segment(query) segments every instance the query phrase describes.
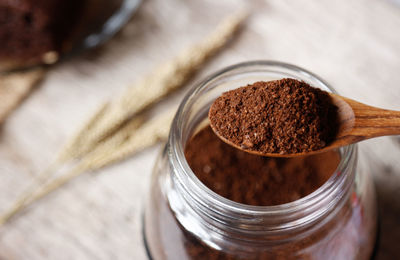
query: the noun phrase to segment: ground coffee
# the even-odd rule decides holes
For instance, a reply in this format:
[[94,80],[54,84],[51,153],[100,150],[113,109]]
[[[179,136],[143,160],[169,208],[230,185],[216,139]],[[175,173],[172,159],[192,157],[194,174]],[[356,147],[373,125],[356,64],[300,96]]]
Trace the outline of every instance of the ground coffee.
[[309,194],[322,185],[332,174],[335,170],[341,157],[334,151],[311,156],[291,158],[286,159],[282,158],[271,158],[254,155],[244,152],[226,144],[217,137],[208,125],[190,139],[186,146],[185,153],[186,158],[189,165],[198,178],[209,188],[220,195],[234,201],[245,204],[262,206],[283,204],[296,200]]
[[333,140],[337,132],[337,107],[331,103],[331,99],[328,93],[295,79],[286,78],[280,80],[265,82],[259,82],[227,92],[215,100],[209,112],[209,117],[214,130],[226,139],[246,150],[258,151],[264,153],[274,153],[287,154],[311,151],[320,149]]

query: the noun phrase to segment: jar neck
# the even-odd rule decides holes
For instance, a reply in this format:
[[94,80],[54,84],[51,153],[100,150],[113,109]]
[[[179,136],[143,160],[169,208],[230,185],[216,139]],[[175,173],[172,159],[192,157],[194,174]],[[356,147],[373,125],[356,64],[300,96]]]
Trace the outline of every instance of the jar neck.
[[[354,179],[357,153],[355,146],[344,147],[340,150],[341,160],[338,167],[327,182],[314,192],[298,200],[285,204],[274,206],[253,206],[237,203],[220,196],[209,189],[196,177],[186,161],[184,154],[184,149],[186,142],[207,113],[211,100],[205,95],[212,90],[206,87],[218,86],[221,77],[229,81],[229,77],[237,76],[235,70],[238,66],[234,66],[214,75],[202,83],[188,94],[181,106],[173,123],[168,143],[168,157],[172,170],[171,178],[172,184],[176,192],[170,200],[171,207],[175,212],[178,219],[187,229],[194,228],[199,231],[230,235],[235,234],[250,240],[253,238],[260,242],[260,237],[267,239],[273,236],[275,241],[280,238],[284,239],[289,232],[292,238],[296,234],[303,234],[312,228],[329,220],[342,207],[349,195]],[[268,62],[260,66],[272,66],[275,74],[283,66],[292,70],[292,74],[300,73],[320,82],[326,84],[310,73],[297,67],[280,63]],[[246,63],[239,66],[259,66],[261,64]],[[180,206],[173,205],[175,200],[180,200]],[[179,208],[186,208],[186,212],[182,213]],[[185,218],[189,215],[193,218],[189,221]],[[196,105],[199,100],[204,103]]]

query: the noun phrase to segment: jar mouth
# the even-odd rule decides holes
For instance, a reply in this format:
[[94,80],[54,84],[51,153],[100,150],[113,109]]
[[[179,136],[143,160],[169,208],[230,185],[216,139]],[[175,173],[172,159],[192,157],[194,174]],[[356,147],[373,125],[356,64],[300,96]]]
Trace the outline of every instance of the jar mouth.
[[[186,160],[184,153],[184,143],[190,136],[182,131],[188,120],[190,112],[197,98],[209,90],[207,86],[212,83],[217,79],[228,77],[235,78],[235,74],[246,69],[249,72],[258,68],[265,69],[276,70],[280,77],[291,77],[306,81],[313,81],[312,85],[334,93],[337,93],[334,89],[316,75],[308,71],[297,66],[277,61],[258,60],[241,63],[227,67],[211,75],[203,81],[198,84],[188,92],[181,104],[173,121],[168,143],[169,145],[169,157],[176,178],[181,186],[196,203],[199,203],[199,207],[209,215],[210,214],[221,212],[230,212],[231,216],[239,216],[245,222],[251,221],[258,217],[284,217],[287,221],[281,222],[280,228],[284,228],[286,224],[292,227],[294,222],[300,225],[306,222],[310,222],[329,211],[340,198],[344,190],[343,186],[350,187],[353,178],[348,178],[352,171],[348,171],[349,160],[354,159],[356,151],[356,145],[350,145],[339,149],[341,159],[335,171],[327,181],[315,191],[297,200],[284,204],[269,206],[256,206],[239,203],[228,199],[214,192],[202,183],[191,169]],[[322,204],[327,205],[328,202],[329,207],[319,208]],[[309,212],[309,215],[304,216],[304,212]]]

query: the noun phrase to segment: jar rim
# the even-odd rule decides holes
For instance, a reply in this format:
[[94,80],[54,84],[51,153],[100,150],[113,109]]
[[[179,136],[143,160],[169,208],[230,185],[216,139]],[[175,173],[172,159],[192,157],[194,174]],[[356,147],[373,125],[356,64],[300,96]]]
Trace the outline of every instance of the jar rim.
[[[269,206],[256,206],[239,203],[228,199],[216,193],[203,184],[194,173],[189,166],[184,155],[184,148],[182,144],[182,129],[179,127],[185,119],[185,113],[188,113],[191,104],[201,92],[204,87],[215,79],[222,76],[244,68],[248,68],[260,66],[278,69],[282,69],[289,72],[298,73],[307,78],[311,79],[331,92],[337,93],[329,84],[313,73],[297,66],[282,62],[267,60],[256,60],[235,64],[222,69],[212,74],[196,85],[187,93],[180,105],[176,115],[172,124],[170,135],[168,140],[170,161],[172,165],[179,183],[186,189],[194,200],[202,205],[204,210],[219,210],[228,211],[234,215],[241,216],[258,216],[260,217],[293,215],[294,213],[302,211],[315,206],[319,203],[333,197],[334,192],[338,190],[338,185],[342,185],[351,186],[353,179],[348,176],[350,174],[344,174],[351,158],[354,158],[356,151],[356,145],[351,145],[340,148],[341,158],[336,170],[326,182],[316,190],[306,196],[294,201],[284,204]],[[315,216],[303,219],[302,223],[311,221],[324,212],[315,212]],[[293,225],[293,220],[298,220],[293,218],[290,225]]]

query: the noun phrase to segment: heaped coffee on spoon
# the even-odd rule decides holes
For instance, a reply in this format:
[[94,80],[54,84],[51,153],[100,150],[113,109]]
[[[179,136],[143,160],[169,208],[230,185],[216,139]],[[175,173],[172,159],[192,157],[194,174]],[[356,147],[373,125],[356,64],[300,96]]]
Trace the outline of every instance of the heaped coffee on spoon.
[[214,131],[226,141],[247,151],[254,151],[266,154],[292,154],[309,152],[321,149],[334,140],[338,130],[337,107],[333,104],[329,93],[313,87],[304,82],[289,78],[265,82],[261,81],[226,92],[216,99],[209,111],[210,122]]

